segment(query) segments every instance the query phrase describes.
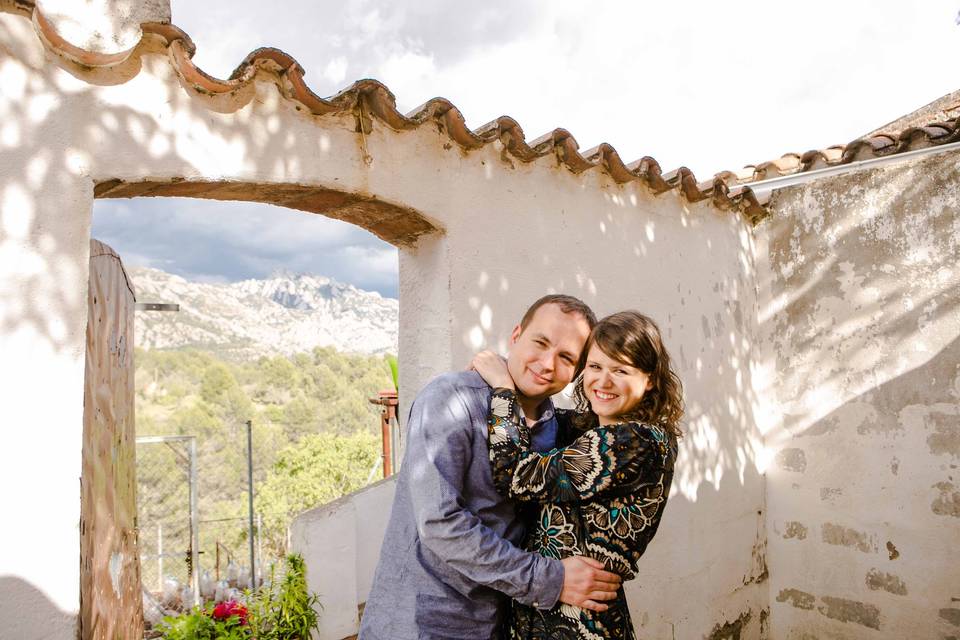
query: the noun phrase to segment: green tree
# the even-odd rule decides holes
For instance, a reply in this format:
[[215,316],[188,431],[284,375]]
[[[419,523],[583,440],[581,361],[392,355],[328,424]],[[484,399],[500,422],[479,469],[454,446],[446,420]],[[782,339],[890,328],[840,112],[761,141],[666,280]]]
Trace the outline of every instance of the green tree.
[[279,554],[285,551],[286,529],[294,516],[313,507],[324,504],[364,486],[381,454],[381,443],[373,434],[361,431],[348,436],[342,436],[326,433],[305,435],[298,443],[282,450],[256,495],[256,510],[263,514],[264,543]]

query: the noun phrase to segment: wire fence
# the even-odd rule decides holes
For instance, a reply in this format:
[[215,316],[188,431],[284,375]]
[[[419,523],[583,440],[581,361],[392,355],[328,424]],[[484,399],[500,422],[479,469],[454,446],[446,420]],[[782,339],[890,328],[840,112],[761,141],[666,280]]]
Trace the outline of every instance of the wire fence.
[[[145,597],[164,611],[182,610],[202,601],[223,597],[223,591],[252,587],[249,516],[201,519],[196,440],[193,436],[151,436],[137,438],[138,521],[142,584]],[[257,515],[254,527],[254,565],[259,583],[263,574],[263,546],[260,533],[262,519]]]
[[195,558],[193,541],[196,528],[196,454],[195,439],[187,436],[137,438],[137,490],[138,522],[142,583],[145,589],[158,595],[164,591],[164,579],[169,578],[184,586],[192,585]]
[[[169,614],[184,610],[202,602],[238,597],[241,590],[259,585],[285,552],[285,545],[277,543],[276,523],[265,529],[261,515],[255,514],[251,523],[249,492],[258,470],[263,483],[264,470],[252,468],[252,425],[247,423],[247,438],[242,438],[238,430],[227,438],[210,438],[198,427],[198,435],[142,436],[136,440],[138,530],[145,617],[150,624]],[[378,456],[361,486],[368,485],[379,471],[388,477],[398,470],[401,447],[396,392],[382,392],[370,402],[381,406],[382,456]]]

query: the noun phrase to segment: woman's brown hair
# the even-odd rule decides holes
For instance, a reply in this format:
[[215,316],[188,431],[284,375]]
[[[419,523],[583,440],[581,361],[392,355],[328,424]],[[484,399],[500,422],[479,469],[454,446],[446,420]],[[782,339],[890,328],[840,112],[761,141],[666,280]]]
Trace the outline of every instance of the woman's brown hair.
[[[589,351],[595,345],[611,358],[638,369],[647,374],[652,386],[644,395],[639,405],[627,415],[619,416],[625,421],[633,421],[660,426],[679,439],[682,435],[679,424],[684,412],[682,383],[671,367],[670,357],[663,343],[659,327],[652,319],[636,311],[623,311],[601,319],[593,329],[583,349],[579,365],[581,372],[585,365]],[[583,386],[582,373],[575,382],[574,398],[578,412],[593,414]]]

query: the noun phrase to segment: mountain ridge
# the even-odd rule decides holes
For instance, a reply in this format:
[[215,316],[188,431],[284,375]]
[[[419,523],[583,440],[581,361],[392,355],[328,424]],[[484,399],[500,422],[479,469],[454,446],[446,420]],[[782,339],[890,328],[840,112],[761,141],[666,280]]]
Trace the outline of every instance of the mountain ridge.
[[309,351],[316,347],[333,347],[341,352],[369,354],[397,353],[399,301],[337,281],[327,276],[278,272],[265,279],[251,279],[224,284],[194,282],[156,268],[138,267],[127,270],[135,289],[138,301],[176,303],[180,305],[179,313],[137,311],[135,326],[135,345],[147,349],[176,349],[195,348],[211,351],[231,360],[242,360]]

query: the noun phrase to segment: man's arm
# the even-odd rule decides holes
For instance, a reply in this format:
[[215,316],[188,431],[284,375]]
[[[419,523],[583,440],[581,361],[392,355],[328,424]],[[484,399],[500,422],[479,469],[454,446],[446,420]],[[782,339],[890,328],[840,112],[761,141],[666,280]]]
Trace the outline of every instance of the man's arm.
[[464,486],[472,455],[472,423],[466,400],[450,381],[440,379],[434,381],[420,394],[412,407],[408,427],[408,452],[405,462],[410,477],[411,497],[417,529],[422,543],[468,583],[488,586],[524,604],[540,608],[551,608],[559,598],[564,580],[564,566],[558,561],[518,549],[481,523],[478,517],[466,508]]

